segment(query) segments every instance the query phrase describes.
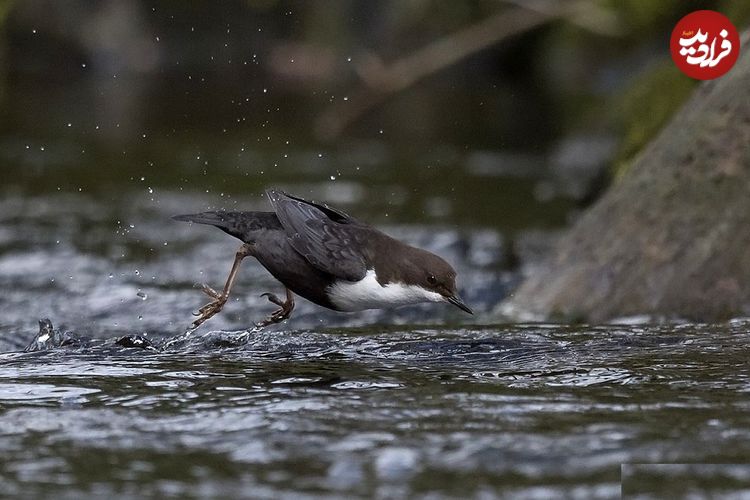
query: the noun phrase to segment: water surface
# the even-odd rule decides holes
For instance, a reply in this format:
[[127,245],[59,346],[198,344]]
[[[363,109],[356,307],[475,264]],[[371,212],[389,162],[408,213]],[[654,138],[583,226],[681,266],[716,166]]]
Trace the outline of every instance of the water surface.
[[[85,347],[0,355],[1,460],[6,493],[49,497],[63,489],[70,498],[85,495],[221,496],[270,497],[303,494],[313,497],[456,497],[485,498],[512,494],[522,498],[618,498],[622,463],[743,463],[750,454],[750,377],[747,323],[721,326],[687,325],[676,327],[568,327],[553,325],[486,326],[451,328],[427,326],[289,330],[283,327],[248,335],[235,346],[226,341],[243,333],[200,332],[162,352],[121,348],[100,340]],[[725,474],[736,475],[730,494],[748,488],[749,474],[717,468],[702,485],[726,489]]]

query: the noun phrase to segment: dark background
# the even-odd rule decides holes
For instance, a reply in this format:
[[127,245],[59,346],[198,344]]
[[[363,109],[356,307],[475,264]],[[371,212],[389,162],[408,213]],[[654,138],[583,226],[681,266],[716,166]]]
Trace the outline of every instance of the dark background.
[[296,2],[274,1],[185,2],[177,1],[4,1],[0,1],[0,46],[0,165],[5,173],[4,188],[39,193],[55,190],[118,197],[142,188],[139,179],[145,176],[152,187],[192,190],[216,195],[255,196],[264,186],[302,184],[301,194],[327,194],[306,185],[336,182],[359,186],[352,198],[371,220],[387,215],[408,221],[442,219],[452,223],[492,226],[503,230],[564,224],[567,211],[595,196],[617,165],[627,161],[690,90],[692,83],[673,67],[666,47],[670,30],[683,14],[700,7],[719,8],[738,23],[748,12],[741,2],[533,2],[548,13],[562,5],[567,9],[563,16],[540,14],[538,24],[490,44],[454,64],[447,64],[401,91],[391,93],[334,135],[325,129],[325,116],[362,104],[356,98],[367,75],[426,46],[502,13],[538,14],[521,6],[525,2],[357,1]]

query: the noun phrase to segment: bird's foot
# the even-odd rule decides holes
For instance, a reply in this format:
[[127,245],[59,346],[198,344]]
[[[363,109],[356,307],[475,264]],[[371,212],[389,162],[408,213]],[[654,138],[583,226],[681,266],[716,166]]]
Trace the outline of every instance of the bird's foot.
[[199,317],[192,322],[192,328],[196,328],[209,319],[221,311],[226,303],[228,298],[229,297],[216,291],[204,283],[201,288],[205,294],[214,299],[200,308],[197,313],[192,314]]
[[279,323],[289,318],[295,306],[294,299],[290,292],[287,291],[287,300],[283,301],[275,295],[271,293],[263,293],[260,297],[267,297],[270,302],[279,306],[280,308],[275,311],[263,320],[255,324],[256,327],[261,328],[272,324]]

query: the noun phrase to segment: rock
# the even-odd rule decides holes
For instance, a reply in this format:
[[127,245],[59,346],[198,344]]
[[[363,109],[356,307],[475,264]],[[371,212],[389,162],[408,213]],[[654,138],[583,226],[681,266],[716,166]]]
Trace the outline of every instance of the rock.
[[115,341],[115,344],[122,347],[131,348],[152,349],[156,349],[148,338],[140,335],[128,335],[120,338]]
[[[513,296],[500,306],[498,312],[537,318],[559,317],[601,323],[615,317],[642,315],[676,316],[701,321],[710,321],[750,314],[750,149],[750,51],[743,51],[735,67],[721,78],[702,84],[672,120],[636,159],[627,173],[581,216],[552,252],[551,256],[528,277]],[[747,31],[742,37],[744,45],[750,38]]]

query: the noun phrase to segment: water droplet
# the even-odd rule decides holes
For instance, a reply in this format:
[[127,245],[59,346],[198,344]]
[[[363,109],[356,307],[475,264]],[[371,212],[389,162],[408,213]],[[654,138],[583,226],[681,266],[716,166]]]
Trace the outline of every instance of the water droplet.
[[330,179],[331,181],[335,181],[336,180],[336,176],[332,175],[331,174]]
[[108,278],[111,279],[115,276],[114,275],[113,273],[109,273]]
[[138,276],[140,275],[140,272],[137,268],[134,272],[135,275]]
[[141,299],[145,301],[146,300],[148,296],[145,292],[139,291],[136,295],[141,298]]

